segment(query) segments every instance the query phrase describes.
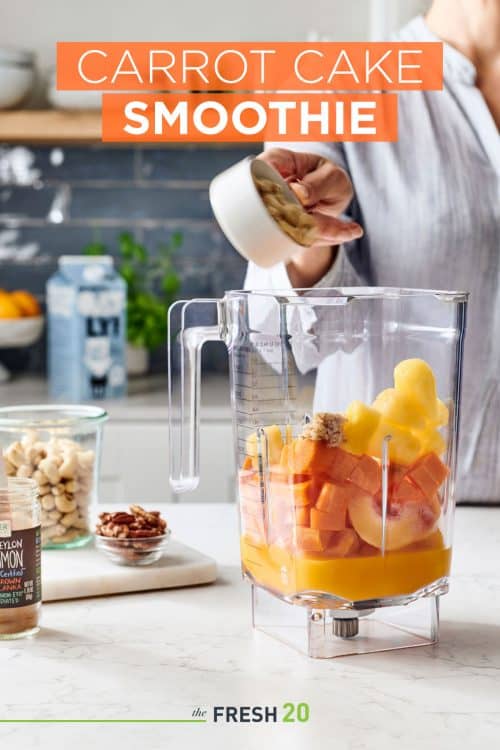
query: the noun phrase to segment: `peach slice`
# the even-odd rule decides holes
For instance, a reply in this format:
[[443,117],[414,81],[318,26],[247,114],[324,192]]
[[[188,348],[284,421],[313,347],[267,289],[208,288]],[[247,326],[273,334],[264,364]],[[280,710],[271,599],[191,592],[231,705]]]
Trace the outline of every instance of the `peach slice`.
[[360,540],[360,546],[357,552],[357,557],[363,557],[380,556],[380,549],[370,545],[364,541]]
[[360,540],[356,532],[351,529],[345,529],[334,532],[328,543],[327,547],[324,554],[329,557],[345,557],[349,555],[352,555],[357,552],[360,546]]
[[311,508],[310,517],[310,522],[311,528],[330,531],[339,531],[346,528],[347,504],[346,502],[343,506],[338,506],[338,513],[337,511],[329,513],[320,511],[315,508]]
[[296,544],[297,550],[304,552],[323,552],[327,547],[332,535],[332,532],[328,531],[313,529],[299,525],[296,529]]
[[[387,513],[385,529],[385,551],[397,550],[408,545],[426,538],[435,530],[440,513],[440,508],[425,502],[410,500],[406,502],[391,502]],[[363,495],[359,494],[352,497],[349,502],[348,507],[350,519],[355,530],[363,540],[374,547],[381,548],[383,537],[382,510],[380,502],[372,496],[367,494]]]

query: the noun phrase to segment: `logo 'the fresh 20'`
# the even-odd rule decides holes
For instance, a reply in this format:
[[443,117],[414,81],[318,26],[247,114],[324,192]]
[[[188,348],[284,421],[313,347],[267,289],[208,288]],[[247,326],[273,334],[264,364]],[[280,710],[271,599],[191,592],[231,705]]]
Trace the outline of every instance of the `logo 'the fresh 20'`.
[[310,717],[310,708],[308,703],[302,702],[297,703],[287,702],[282,705],[281,710],[276,706],[213,706],[213,719],[214,723],[222,722],[229,723],[276,723],[280,722],[287,723],[305,723],[309,721]]

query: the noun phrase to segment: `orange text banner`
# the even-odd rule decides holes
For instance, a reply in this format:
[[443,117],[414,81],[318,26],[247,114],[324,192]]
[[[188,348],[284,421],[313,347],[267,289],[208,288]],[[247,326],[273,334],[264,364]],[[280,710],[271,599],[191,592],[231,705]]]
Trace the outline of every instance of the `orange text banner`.
[[264,140],[285,141],[396,141],[398,136],[398,111],[397,94],[345,94],[341,95],[323,94],[247,94],[181,94],[177,95],[139,94],[103,94],[102,140],[106,142],[259,142]]
[[64,90],[93,89],[111,91],[149,90],[162,91],[323,91],[363,91],[440,90],[443,85],[443,45],[438,42],[414,43],[337,43],[329,42],[307,43],[224,43],[66,42],[59,42],[57,46],[57,88]]

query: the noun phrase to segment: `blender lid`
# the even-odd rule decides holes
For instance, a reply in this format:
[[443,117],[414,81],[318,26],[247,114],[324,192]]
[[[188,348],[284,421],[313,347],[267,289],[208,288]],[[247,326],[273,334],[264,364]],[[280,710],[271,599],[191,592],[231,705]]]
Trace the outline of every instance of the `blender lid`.
[[345,304],[356,299],[383,299],[418,298],[433,297],[445,302],[468,302],[469,292],[461,290],[445,290],[419,289],[395,287],[360,287],[320,287],[280,290],[231,290],[226,292],[226,296],[247,296],[254,295],[285,299],[288,303],[305,304],[312,299],[319,301],[323,304]]

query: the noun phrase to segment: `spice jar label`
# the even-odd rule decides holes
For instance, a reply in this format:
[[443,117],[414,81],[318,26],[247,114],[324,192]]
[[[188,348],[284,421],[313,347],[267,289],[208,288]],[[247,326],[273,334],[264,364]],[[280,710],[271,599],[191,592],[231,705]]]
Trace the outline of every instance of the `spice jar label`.
[[41,526],[33,528],[12,531],[9,537],[3,537],[0,528],[0,609],[21,607],[38,603],[41,599]]

